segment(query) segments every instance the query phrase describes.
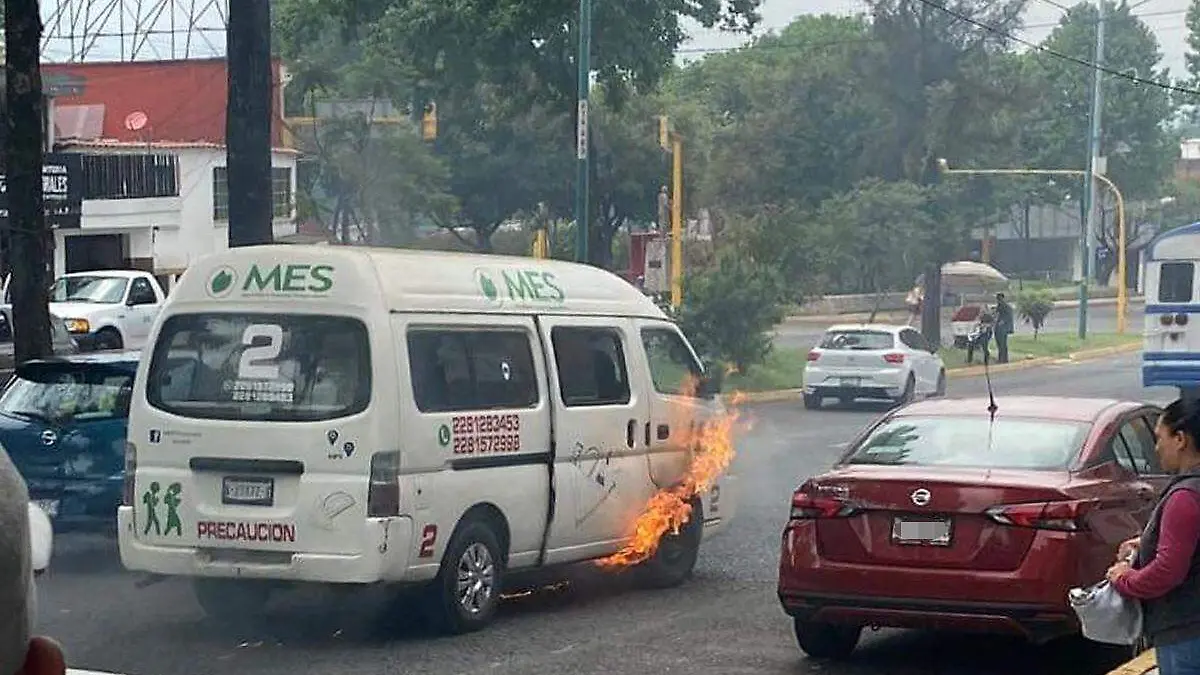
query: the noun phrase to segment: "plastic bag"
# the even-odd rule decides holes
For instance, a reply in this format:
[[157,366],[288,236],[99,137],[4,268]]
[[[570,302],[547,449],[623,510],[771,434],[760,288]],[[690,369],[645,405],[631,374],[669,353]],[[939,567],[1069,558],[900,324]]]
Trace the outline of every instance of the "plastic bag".
[[1069,591],[1069,601],[1081,624],[1083,635],[1090,640],[1103,643],[1121,645],[1134,645],[1142,635],[1143,623],[1143,613],[1141,603],[1137,600],[1124,597],[1106,580],[1085,588],[1074,588]]

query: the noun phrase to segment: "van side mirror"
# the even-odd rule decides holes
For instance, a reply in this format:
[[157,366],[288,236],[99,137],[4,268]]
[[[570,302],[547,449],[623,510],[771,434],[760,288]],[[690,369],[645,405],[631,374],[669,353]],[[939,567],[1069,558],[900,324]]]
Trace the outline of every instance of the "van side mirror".
[[710,399],[720,395],[723,387],[724,371],[718,366],[709,365],[706,369],[700,381],[697,393],[701,398]]

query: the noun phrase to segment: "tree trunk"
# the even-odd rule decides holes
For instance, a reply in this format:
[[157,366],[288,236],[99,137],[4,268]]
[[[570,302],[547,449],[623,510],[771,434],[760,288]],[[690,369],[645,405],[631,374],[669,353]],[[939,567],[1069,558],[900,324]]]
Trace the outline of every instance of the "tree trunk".
[[927,266],[924,276],[924,298],[922,306],[921,331],[932,348],[941,348],[941,308],[942,302],[941,263],[934,263]]
[[274,89],[272,81],[270,50],[270,13],[268,0],[239,0],[229,4],[227,39],[228,88],[226,130],[229,209],[228,243],[230,247],[266,244],[273,242],[272,180],[271,175],[271,133]]
[[38,0],[5,0],[6,96],[6,131],[5,156],[11,249],[14,350],[16,363],[52,355],[50,321],[48,307],[48,240],[52,235],[46,227],[43,200],[42,176],[44,141],[42,83],[40,73],[40,42],[42,29]]

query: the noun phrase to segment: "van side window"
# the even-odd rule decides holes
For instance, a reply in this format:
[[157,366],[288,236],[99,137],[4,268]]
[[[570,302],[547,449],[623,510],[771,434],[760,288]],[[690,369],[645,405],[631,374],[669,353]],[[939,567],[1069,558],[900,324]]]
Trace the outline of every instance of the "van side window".
[[1163,262],[1160,269],[1158,302],[1171,302],[1184,303],[1193,301],[1194,273],[1194,262]]
[[569,407],[623,405],[630,401],[630,390],[626,363],[619,334],[615,330],[591,328],[554,327],[551,334],[563,403]]
[[641,335],[646,353],[651,377],[656,391],[662,394],[688,396],[694,396],[702,374],[702,370],[689,349],[677,333],[667,329],[653,328],[642,330]]
[[415,327],[409,331],[407,339],[414,397],[418,409],[424,413],[475,410],[530,408],[537,404],[540,397],[529,337],[525,332],[514,330],[454,330]]

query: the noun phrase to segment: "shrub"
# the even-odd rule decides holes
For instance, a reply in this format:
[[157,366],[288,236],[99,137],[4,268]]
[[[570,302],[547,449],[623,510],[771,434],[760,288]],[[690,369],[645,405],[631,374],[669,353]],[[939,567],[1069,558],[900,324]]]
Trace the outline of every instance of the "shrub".
[[1035,340],[1044,324],[1047,317],[1054,308],[1054,297],[1052,291],[1048,288],[1027,288],[1018,292],[1016,299],[1016,311],[1022,319],[1033,327]]
[[684,287],[684,299],[676,317],[682,329],[696,348],[708,360],[729,363],[742,373],[750,366],[762,363],[771,349],[772,339],[770,332],[783,318],[781,299],[783,285],[777,270],[757,263],[743,252],[733,249],[719,251],[714,265],[686,277]]

